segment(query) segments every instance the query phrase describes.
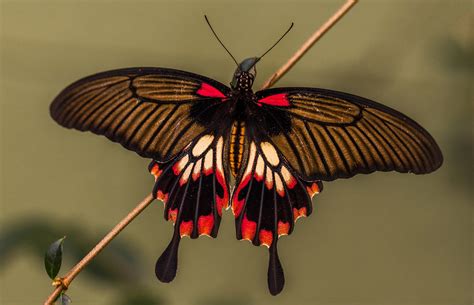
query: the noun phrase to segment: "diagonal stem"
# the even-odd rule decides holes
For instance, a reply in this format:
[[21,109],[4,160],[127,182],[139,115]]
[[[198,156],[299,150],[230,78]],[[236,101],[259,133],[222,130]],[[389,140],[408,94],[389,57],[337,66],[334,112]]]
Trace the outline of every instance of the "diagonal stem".
[[154,199],[153,195],[151,193],[146,197],[115,226],[93,249],[78,263],[67,273],[65,277],[58,280],[58,285],[52,293],[44,303],[46,305],[51,305],[58,298],[62,291],[67,289],[76,276],[84,269],[86,265],[100,253],[127,225],[133,221],[135,217],[139,215]]
[[335,24],[357,3],[357,0],[347,0],[345,4],[338,9],[322,26],[311,35],[286,63],[277,70],[264,84],[261,89],[266,89],[272,86],[292,68],[311,47]]

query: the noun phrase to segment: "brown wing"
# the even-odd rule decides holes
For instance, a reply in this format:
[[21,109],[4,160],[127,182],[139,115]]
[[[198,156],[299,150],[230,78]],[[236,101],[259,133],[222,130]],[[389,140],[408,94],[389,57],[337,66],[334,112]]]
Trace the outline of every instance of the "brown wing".
[[376,171],[393,171],[421,174],[432,172],[441,166],[443,159],[440,149],[429,133],[414,121],[399,112],[378,103],[350,94],[323,89],[303,88],[278,88],[257,92],[258,102],[265,116],[278,127],[270,135],[271,141],[284,156],[292,167],[306,180],[331,180],[350,177],[358,173],[370,173]]
[[50,108],[51,116],[62,126],[104,135],[113,141],[121,143],[125,147],[145,157],[150,157],[161,162],[171,159],[195,138],[206,131],[216,114],[223,106],[230,89],[224,85],[206,77],[182,71],[160,68],[128,68],[100,73],[80,80],[67,87],[53,101]]

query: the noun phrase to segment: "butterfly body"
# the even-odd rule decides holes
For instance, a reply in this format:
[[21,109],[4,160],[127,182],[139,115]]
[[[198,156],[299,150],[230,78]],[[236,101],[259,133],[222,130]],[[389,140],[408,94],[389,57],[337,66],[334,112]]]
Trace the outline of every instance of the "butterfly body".
[[174,223],[174,233],[169,245],[156,263],[156,275],[163,282],[170,282],[176,275],[179,243],[182,237],[217,236],[223,209],[230,207],[235,218],[236,238],[247,240],[258,246],[263,245],[269,247],[268,286],[272,294],[277,294],[283,289],[284,277],[277,251],[278,238],[293,233],[296,220],[312,213],[312,198],[322,190],[322,182],[377,171],[393,171],[423,174],[436,170],[442,163],[441,151],[429,133],[408,117],[388,107],[358,96],[326,89],[310,88],[277,88],[253,92],[252,87],[256,75],[255,66],[259,59],[255,57],[244,60],[235,71],[230,88],[214,80],[194,73],[164,68],[134,68],[114,70],[97,74],[78,81],[64,89],[53,102],[50,109],[52,117],[62,126],[103,135],[144,157],[153,159],[148,169],[156,179],[152,194],[164,203],[164,218]]
[[241,168],[244,151],[246,135],[245,122],[241,120],[235,120],[232,126],[230,136],[230,140],[228,146],[228,161],[231,171],[232,176],[235,178],[238,174]]

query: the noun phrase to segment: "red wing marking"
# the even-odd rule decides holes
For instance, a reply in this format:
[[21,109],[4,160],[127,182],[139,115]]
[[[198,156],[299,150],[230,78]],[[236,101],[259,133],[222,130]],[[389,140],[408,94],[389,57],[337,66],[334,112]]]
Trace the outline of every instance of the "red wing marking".
[[178,209],[169,209],[168,214],[168,219],[172,221],[174,224],[176,221]]
[[278,236],[287,235],[288,235],[290,229],[290,225],[289,222],[285,222],[279,221],[278,224]]
[[286,167],[282,166],[281,171],[281,173],[286,184],[289,189],[293,189],[295,186],[297,182],[294,176],[290,173]]
[[305,207],[301,207],[303,208],[293,208],[293,215],[294,221],[295,221],[301,217],[306,217],[307,215],[307,208]]
[[264,245],[268,247],[272,244],[273,238],[273,232],[269,230],[260,229],[259,235],[260,245]]
[[216,148],[216,179],[218,183],[222,188],[224,193],[220,197],[219,194],[216,194],[216,199],[217,211],[220,217],[222,214],[222,209],[228,207],[229,203],[229,194],[226,179],[224,175],[224,170],[222,161],[223,159],[223,140],[224,139],[220,138],[217,143]]
[[156,196],[156,198],[160,200],[161,200],[165,205],[168,199],[168,195],[167,193],[163,193],[161,190],[158,190]]
[[245,199],[238,200],[238,196],[241,192],[248,184],[251,179],[251,175],[246,175],[242,181],[238,186],[235,192],[236,195],[233,196],[232,209],[234,215],[236,219],[241,213]]
[[217,213],[218,211],[219,216],[222,216],[222,210],[223,208],[227,208],[229,203],[229,195],[226,187],[225,186],[226,184],[225,179],[221,171],[217,171],[216,177],[218,182],[222,187],[223,185],[224,193],[222,197],[217,194],[216,195]]
[[227,97],[220,91],[214,87],[206,83],[202,83],[201,87],[198,89],[196,93],[201,96],[206,97],[210,97],[221,98],[223,99]]
[[241,226],[241,231],[242,239],[246,240],[251,241],[253,240],[256,232],[256,229],[257,223],[253,221],[250,221],[248,220],[246,215],[244,215],[243,220]]
[[308,186],[307,185],[307,190],[311,198],[316,195],[320,193],[320,191],[321,191],[319,186],[318,183],[313,183],[312,185]]
[[199,217],[198,222],[198,231],[199,235],[206,235],[210,236],[212,230],[214,225],[214,217],[211,213],[210,215],[202,216]]
[[[162,171],[159,167],[159,166],[156,162],[152,167],[150,171],[150,172],[155,178],[155,180],[161,175]],[[157,198],[160,199],[162,198]]]
[[193,221],[182,221],[180,225],[180,236],[182,237],[186,236],[190,236],[192,232],[193,228]]
[[274,106],[285,107],[291,106],[286,93],[279,93],[281,94],[276,94],[265,97],[261,99],[257,102],[260,106],[263,104]]

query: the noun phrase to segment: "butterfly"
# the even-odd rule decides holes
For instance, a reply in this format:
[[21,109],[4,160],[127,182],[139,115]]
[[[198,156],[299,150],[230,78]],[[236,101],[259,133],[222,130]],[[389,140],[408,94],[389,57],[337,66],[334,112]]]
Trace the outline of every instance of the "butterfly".
[[292,87],[267,89],[255,92],[251,89],[256,76],[256,65],[261,56],[248,58],[239,63],[229,87],[215,80],[193,73],[167,68],[126,68],[96,74],[82,79],[65,88],[53,101],[50,108],[51,117],[62,126],[103,135],[144,157],[152,159],[148,169],[155,178],[152,195],[164,203],[164,218],[174,223],[174,233],[168,246],[157,261],[155,270],[158,279],[164,282],[171,282],[176,274],[179,243],[182,237],[217,236],[223,209],[230,208],[235,217],[236,237],[240,240],[247,240],[257,246],[263,245],[269,248],[268,285],[271,294],[276,295],[282,291],[284,284],[284,272],[276,250],[279,237],[292,233],[297,219],[312,214],[312,198],[323,190],[322,182],[380,171],[392,171],[419,174],[432,172],[441,166],[443,159],[440,149],[430,134],[417,123],[403,114],[379,103],[352,94],[325,89]]

